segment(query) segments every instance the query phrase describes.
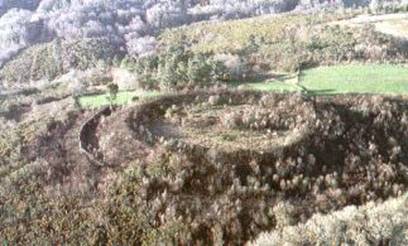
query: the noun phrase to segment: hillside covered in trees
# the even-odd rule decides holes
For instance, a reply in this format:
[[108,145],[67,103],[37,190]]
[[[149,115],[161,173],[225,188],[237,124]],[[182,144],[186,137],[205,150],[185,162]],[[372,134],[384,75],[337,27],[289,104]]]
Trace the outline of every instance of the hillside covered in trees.
[[[0,4],[0,67],[19,51],[38,43],[47,42],[57,38],[70,40],[81,38],[105,38],[131,55],[140,56],[151,53],[156,47],[156,42],[155,38],[163,29],[205,20],[217,20],[236,19],[260,15],[306,9],[312,9],[317,10],[326,8],[366,6],[372,4],[381,4],[376,0],[371,2],[367,0],[349,1],[351,0],[328,1],[312,0],[308,1],[292,0],[241,0],[237,1],[223,0],[179,0],[175,1],[163,0],[110,0],[106,1],[92,0],[26,0],[22,1],[2,0]],[[400,4],[400,1],[389,1],[393,4]]]
[[0,0],[0,244],[5,245],[376,245],[408,245],[408,57],[408,2],[404,0],[23,0]]

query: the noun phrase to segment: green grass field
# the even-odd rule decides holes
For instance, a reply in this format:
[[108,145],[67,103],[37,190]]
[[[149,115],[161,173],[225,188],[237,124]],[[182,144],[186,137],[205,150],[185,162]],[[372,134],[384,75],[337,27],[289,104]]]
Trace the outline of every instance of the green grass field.
[[294,92],[299,90],[300,89],[296,84],[298,80],[297,75],[295,74],[276,73],[276,74],[272,75],[276,78],[272,79],[266,80],[251,81],[247,83],[241,83],[237,82],[233,84],[236,86],[240,86],[244,88],[245,89],[250,89],[264,91],[287,92]]
[[[251,89],[264,91],[287,92],[291,92],[300,91],[302,86],[315,95],[331,95],[351,93],[362,94],[408,94],[408,67],[400,65],[377,65],[373,64],[363,65],[361,64],[357,65],[345,65],[315,68],[303,71],[300,76],[300,86],[296,85],[297,79],[292,75],[282,76],[285,78],[272,80],[251,82],[240,84],[245,89]],[[140,91],[127,91],[119,92],[114,103],[116,105],[126,105],[136,96],[141,98],[146,97],[155,96],[160,93],[156,91]],[[105,93],[100,95],[84,96],[79,99],[81,106],[87,108],[96,108],[109,105],[109,101]]]
[[387,94],[408,94],[408,68],[400,65],[342,65],[344,66],[322,67],[308,70],[303,72],[300,79],[301,85],[305,87],[309,90],[315,91],[318,94],[335,94],[352,93]]
[[[330,95],[350,93],[373,94],[408,94],[408,68],[401,65],[377,65],[371,64],[369,65],[345,65],[315,68],[303,71],[300,76],[300,85],[313,93],[317,95]],[[272,91],[291,92],[301,90],[292,79],[287,80],[273,80],[260,82],[248,83],[244,85],[247,88],[266,91]]]
[[[131,102],[133,97],[141,97],[139,98],[155,96],[159,94],[159,92],[153,91],[144,91],[138,90],[136,91],[123,91],[118,93],[116,98],[113,103],[116,105],[125,105]],[[100,94],[98,95],[92,95],[80,97],[79,102],[82,107],[89,108],[96,108],[108,105],[110,104],[108,99],[107,94]]]

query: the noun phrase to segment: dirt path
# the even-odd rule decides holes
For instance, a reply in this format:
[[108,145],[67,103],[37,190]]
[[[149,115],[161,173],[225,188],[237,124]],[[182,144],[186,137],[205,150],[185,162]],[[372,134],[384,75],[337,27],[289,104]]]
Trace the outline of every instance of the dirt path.
[[[140,149],[136,143],[131,141],[131,133],[125,130],[128,129],[122,116],[127,114],[120,110],[112,113],[109,107],[97,112],[89,112],[78,118],[74,126],[65,134],[64,141],[66,145],[65,149],[68,153],[67,158],[67,164],[71,166],[71,174],[67,183],[69,190],[77,190],[83,192],[89,192],[97,194],[104,194],[110,184],[117,178],[118,172],[127,166],[131,160],[140,156],[145,156],[145,153],[138,155],[137,154]],[[84,145],[86,149],[84,153]],[[83,139],[86,142],[82,143]]]
[[[94,164],[85,154],[81,152],[79,138],[82,127],[95,113],[91,111],[79,111],[71,107],[71,102],[65,102],[66,106],[61,106],[64,102],[60,102],[53,105],[56,107],[46,106],[40,106],[35,113],[40,114],[47,114],[44,110],[49,108],[48,112],[52,119],[45,122],[43,131],[37,135],[27,147],[25,152],[28,160],[33,161],[40,160],[44,160],[44,175],[42,179],[46,190],[50,195],[73,194],[81,194],[85,197],[91,198],[99,194],[103,194],[106,189],[106,181],[107,175],[112,175],[107,171],[110,167],[99,166]],[[97,147],[99,140],[96,135],[96,129],[98,128],[99,120],[85,135],[95,142]],[[59,117],[55,118],[52,117],[53,111],[59,111]]]
[[379,32],[401,38],[405,38],[408,39],[408,13],[396,13],[396,14],[374,15],[376,16],[365,15],[361,15],[351,19],[338,21],[330,23],[332,25],[345,25],[353,27],[361,27],[367,24],[373,24],[378,32]]
[[47,164],[46,190],[51,194],[82,194],[86,197],[92,198],[98,195],[103,195],[109,186],[117,177],[121,170],[138,160],[143,162],[157,156],[158,152],[153,150],[152,148],[132,137],[133,133],[128,127],[126,122],[129,112],[125,109],[119,109],[113,112],[102,110],[96,112],[90,111],[81,112],[79,111],[70,111],[63,114],[67,114],[62,121],[57,121],[47,126],[46,134],[38,136],[30,151],[33,160],[40,158],[44,159]]
[[90,176],[92,176],[93,168],[90,164],[85,155],[81,154],[79,149],[78,136],[80,128],[82,124],[91,114],[90,112],[79,115],[74,124],[66,133],[63,140],[64,148],[67,154],[66,153],[65,165],[69,168],[71,173],[66,179],[64,183],[64,189],[71,191],[81,192],[85,192],[90,191],[95,189],[95,184],[92,180]]

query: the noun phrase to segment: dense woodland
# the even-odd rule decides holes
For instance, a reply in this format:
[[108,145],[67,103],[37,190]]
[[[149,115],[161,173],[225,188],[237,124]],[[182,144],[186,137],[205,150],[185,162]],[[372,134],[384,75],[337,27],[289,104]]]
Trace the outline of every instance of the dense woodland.
[[[267,14],[291,11],[297,9],[317,9],[331,7],[348,7],[387,4],[377,0],[372,1],[366,0],[353,1],[347,0],[340,1],[312,0],[308,1],[292,0],[181,0],[174,1],[166,0],[121,0],[117,1],[109,0],[105,1],[93,0],[27,0],[23,1],[1,0],[0,5],[0,67],[19,51],[38,43],[50,41],[56,38],[68,39],[103,37],[130,54],[137,56],[149,54],[156,49],[156,42],[155,38],[160,31],[166,28],[173,27],[204,20],[217,20],[234,19]],[[389,1],[396,3],[400,5],[400,1]]]

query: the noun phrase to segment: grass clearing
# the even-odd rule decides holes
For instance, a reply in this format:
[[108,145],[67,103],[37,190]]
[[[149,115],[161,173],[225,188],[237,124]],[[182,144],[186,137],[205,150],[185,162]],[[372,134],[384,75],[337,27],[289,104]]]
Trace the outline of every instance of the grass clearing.
[[[155,91],[149,91],[137,90],[135,91],[122,91],[118,93],[116,98],[113,103],[116,105],[125,105],[132,101],[133,97],[141,97],[139,98],[155,96],[159,94],[159,92]],[[108,99],[108,95],[107,93],[105,94],[91,95],[83,96],[79,98],[79,102],[82,107],[89,108],[96,108],[106,106],[110,104],[110,103]]]
[[239,81],[235,84],[241,86],[245,89],[249,89],[263,91],[289,92],[294,92],[299,90],[299,88],[296,84],[298,80],[297,75],[295,74],[291,74],[277,73],[273,75],[275,78],[265,80],[261,80],[251,81],[247,83],[243,84],[239,84]]
[[251,83],[245,86],[245,88],[263,91],[268,91],[287,92],[293,92],[298,91],[299,88],[294,84],[286,83],[288,82],[276,81],[268,81],[266,82],[259,82]]
[[[401,65],[377,64],[353,64],[351,65],[327,66],[310,69],[302,72],[300,78],[300,85],[310,91],[317,95],[330,95],[351,93],[364,94],[408,94],[408,67]],[[243,84],[244,88],[266,91],[292,92],[301,90],[292,76],[289,76],[283,79],[278,79],[265,81],[250,82]]]
[[408,94],[408,68],[401,65],[380,65],[370,64],[368,65],[347,65],[324,67],[319,67],[302,72],[300,80],[302,85],[309,90],[314,91],[318,94],[333,94],[356,93],[381,94]]
[[[301,73],[300,80],[300,85],[310,91],[317,95],[329,95],[353,93],[368,94],[408,94],[408,67],[401,65],[377,64],[352,64],[350,65],[326,66],[306,70]],[[296,85],[298,79],[292,74],[273,79],[252,81],[239,85],[245,89],[251,89],[263,91],[288,92],[300,91],[300,87]],[[133,97],[149,97],[158,95],[161,92],[137,90],[138,91],[123,91],[118,93],[114,105],[125,105],[131,102]],[[96,108],[109,105],[109,101],[106,94],[101,94],[97,95],[82,96],[79,100],[81,106],[87,108]]]

